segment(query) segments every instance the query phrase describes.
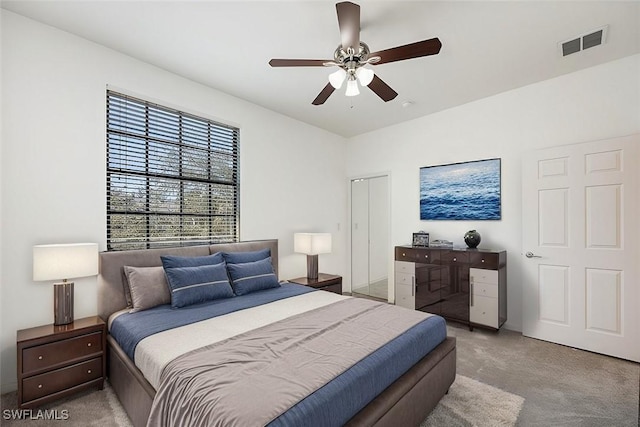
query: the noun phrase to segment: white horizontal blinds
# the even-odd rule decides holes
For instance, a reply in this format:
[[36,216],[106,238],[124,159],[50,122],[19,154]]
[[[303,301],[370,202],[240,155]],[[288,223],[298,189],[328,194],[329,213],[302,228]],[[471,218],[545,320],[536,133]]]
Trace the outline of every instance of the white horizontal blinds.
[[119,250],[191,245],[218,242],[234,242],[238,240],[239,208],[238,129],[108,90],[107,95],[107,244],[109,250]]

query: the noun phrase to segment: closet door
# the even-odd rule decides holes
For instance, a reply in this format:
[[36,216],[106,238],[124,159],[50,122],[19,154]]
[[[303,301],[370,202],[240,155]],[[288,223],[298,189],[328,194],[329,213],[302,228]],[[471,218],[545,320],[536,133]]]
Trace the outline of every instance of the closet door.
[[369,181],[365,179],[351,180],[351,285],[353,293],[358,293],[369,295]]

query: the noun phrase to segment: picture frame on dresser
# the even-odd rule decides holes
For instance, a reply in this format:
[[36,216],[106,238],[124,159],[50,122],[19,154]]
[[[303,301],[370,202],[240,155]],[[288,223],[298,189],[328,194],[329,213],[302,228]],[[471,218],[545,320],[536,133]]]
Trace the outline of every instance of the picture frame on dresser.
[[428,247],[429,245],[429,233],[423,232],[419,232],[413,233],[412,242],[412,246],[419,247]]

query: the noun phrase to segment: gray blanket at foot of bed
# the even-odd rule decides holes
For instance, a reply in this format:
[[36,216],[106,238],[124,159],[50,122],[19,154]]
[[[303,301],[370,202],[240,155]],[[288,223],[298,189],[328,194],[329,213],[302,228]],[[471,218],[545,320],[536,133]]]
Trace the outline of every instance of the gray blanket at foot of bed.
[[148,422],[148,426],[242,426],[265,425],[371,353],[429,316],[423,312],[407,310],[363,299],[348,299],[304,313],[193,351],[177,358],[165,367]]

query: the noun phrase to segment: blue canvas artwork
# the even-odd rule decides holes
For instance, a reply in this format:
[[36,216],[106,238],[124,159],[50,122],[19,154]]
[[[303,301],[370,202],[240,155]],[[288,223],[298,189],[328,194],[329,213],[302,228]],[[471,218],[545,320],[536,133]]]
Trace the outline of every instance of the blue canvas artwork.
[[420,220],[501,220],[501,159],[490,159],[453,164],[424,167],[420,168]]

